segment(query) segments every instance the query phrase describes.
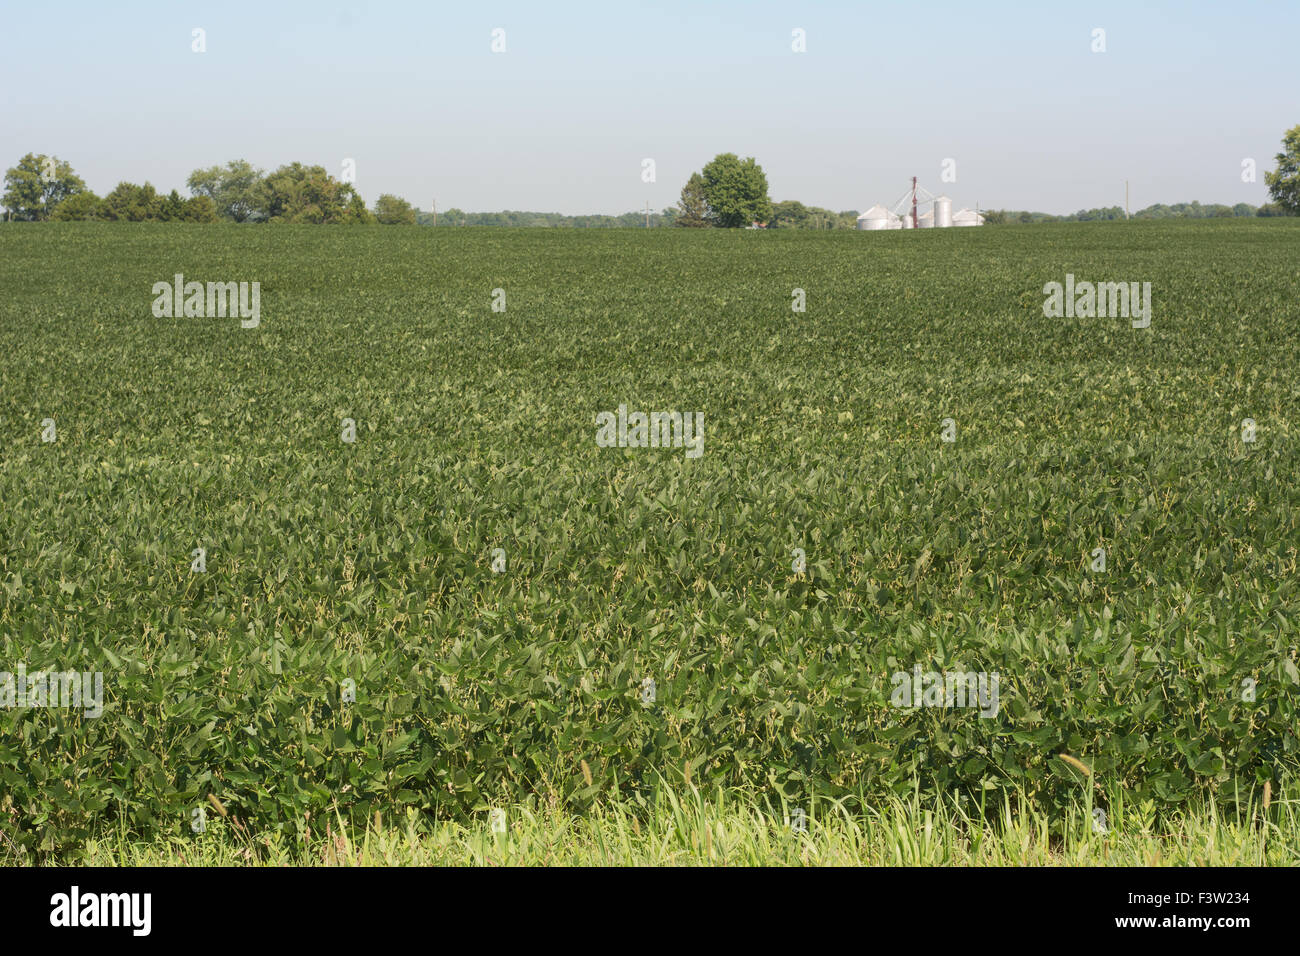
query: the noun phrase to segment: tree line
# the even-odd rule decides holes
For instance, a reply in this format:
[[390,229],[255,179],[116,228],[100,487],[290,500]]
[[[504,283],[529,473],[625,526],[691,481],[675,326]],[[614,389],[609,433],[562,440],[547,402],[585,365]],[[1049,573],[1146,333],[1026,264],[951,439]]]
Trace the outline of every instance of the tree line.
[[5,173],[5,191],[1,200],[11,221],[69,220],[218,222],[365,223],[416,225],[416,209],[400,197],[382,193],[370,210],[352,184],[331,176],[324,167],[292,162],[267,174],[242,159],[192,172],[186,182],[192,195],[185,199],[175,189],[164,195],[147,182],[142,185],[122,181],[104,197],[97,196],[67,162],[53,156],[29,153]]
[[1293,215],[1278,203],[1269,203],[1258,207],[1243,202],[1232,206],[1221,204],[1204,204],[1194,201],[1190,203],[1157,204],[1135,211],[1126,217],[1123,207],[1117,206],[1082,210],[1066,215],[1056,215],[1038,212],[1010,210],[981,210],[987,224],[1030,224],[1044,222],[1073,222],[1134,219],[1182,219],[1269,217]]
[[[536,212],[507,210],[492,212],[466,212],[455,207],[436,213],[422,211],[417,214],[418,225],[432,226],[436,222],[437,226],[499,226],[555,228],[644,228],[648,224],[645,211],[631,211],[618,216],[597,214],[585,215],[569,215],[552,212]],[[649,227],[654,228],[672,224],[677,210],[669,208],[649,214]]]
[[[771,202],[765,173],[754,158],[723,152],[688,178],[676,206],[653,213],[630,212],[619,216],[581,216],[515,211],[469,213],[453,208],[440,215],[420,212],[399,196],[383,193],[369,210],[351,182],[333,178],[324,167],[292,162],[266,174],[242,159],[192,172],[186,181],[192,195],[184,199],[175,189],[163,196],[148,181],[142,185],[122,182],[103,198],[94,195],[68,163],[53,156],[29,153],[6,172],[2,203],[12,221],[67,220],[313,223],[375,223],[391,225],[490,225],[577,228],[658,227],[710,228],[855,229],[858,210],[833,211],[793,201]],[[1285,132],[1277,169],[1264,175],[1273,202],[1261,206],[1188,203],[1151,205],[1132,214],[1133,219],[1266,217],[1300,215],[1300,125]],[[1122,207],[1114,206],[1059,216],[1045,213],[997,209],[982,211],[986,224],[1023,224],[1127,219]]]

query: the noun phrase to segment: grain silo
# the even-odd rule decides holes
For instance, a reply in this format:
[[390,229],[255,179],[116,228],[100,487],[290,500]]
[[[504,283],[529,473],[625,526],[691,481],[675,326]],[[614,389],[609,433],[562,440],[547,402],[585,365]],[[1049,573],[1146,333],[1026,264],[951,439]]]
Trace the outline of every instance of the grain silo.
[[933,218],[933,226],[937,228],[945,228],[953,226],[952,211],[952,201],[948,196],[940,195],[933,200],[932,208]]
[[[916,177],[912,177],[910,189],[891,207],[874,206],[857,218],[857,228],[868,230],[926,228],[946,228],[954,226],[976,226],[984,224],[984,218],[975,211],[964,209],[954,215],[952,208],[952,199],[945,195],[934,195],[919,185]],[[924,213],[920,211],[922,207],[929,207]]]
[[861,230],[877,230],[897,228],[893,223],[899,218],[880,205],[875,205],[857,218],[857,228]]

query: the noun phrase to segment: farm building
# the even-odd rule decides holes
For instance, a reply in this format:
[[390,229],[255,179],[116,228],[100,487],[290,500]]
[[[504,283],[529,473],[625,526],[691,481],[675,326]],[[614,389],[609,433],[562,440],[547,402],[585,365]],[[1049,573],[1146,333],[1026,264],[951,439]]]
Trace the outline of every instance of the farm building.
[[[946,228],[954,226],[975,226],[984,224],[984,218],[975,211],[964,209],[954,215],[951,197],[942,195],[935,196],[919,186],[913,177],[911,187],[891,209],[877,203],[857,218],[857,229],[864,230],[927,228]],[[919,211],[921,206],[929,206],[924,212]]]
[[877,204],[857,217],[857,229],[864,230],[897,229],[902,227],[901,217],[891,212],[884,207]]

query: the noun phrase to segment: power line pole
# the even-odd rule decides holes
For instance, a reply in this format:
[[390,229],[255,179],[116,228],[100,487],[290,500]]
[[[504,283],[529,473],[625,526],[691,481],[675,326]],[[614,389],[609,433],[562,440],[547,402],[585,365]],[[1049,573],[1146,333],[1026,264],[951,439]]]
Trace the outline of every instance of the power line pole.
[[436,198],[432,203],[433,222],[433,226],[436,227],[437,223],[437,219]]
[[646,215],[646,228],[650,228],[650,206],[648,200],[646,202],[646,207],[645,211]]

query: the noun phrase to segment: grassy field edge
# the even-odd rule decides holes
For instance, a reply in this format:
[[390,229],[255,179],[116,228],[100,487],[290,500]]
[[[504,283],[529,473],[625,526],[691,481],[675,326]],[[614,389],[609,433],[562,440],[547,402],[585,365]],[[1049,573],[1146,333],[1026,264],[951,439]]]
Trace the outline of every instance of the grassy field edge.
[[[276,831],[252,833],[235,817],[213,814],[202,832],[138,843],[122,832],[88,840],[80,865],[113,866],[479,866],[542,865],[601,866],[719,865],[1050,866],[1281,866],[1300,864],[1300,804],[1293,787],[1225,807],[1210,798],[1161,814],[1148,804],[1125,805],[1122,796],[1109,802],[1109,812],[1086,801],[1067,807],[1064,815],[1052,815],[1029,804],[1017,810],[1010,799],[971,814],[954,800],[931,801],[915,793],[860,812],[851,812],[842,801],[819,800],[801,819],[799,808],[763,803],[724,790],[662,789],[648,808],[621,800],[597,801],[588,815],[577,817],[556,806],[507,806],[494,831],[491,811],[472,824],[433,820],[412,811],[396,822],[377,815],[364,829],[349,827],[340,816],[309,821],[308,837],[298,842]],[[7,851],[0,858],[7,866],[21,861]]]

